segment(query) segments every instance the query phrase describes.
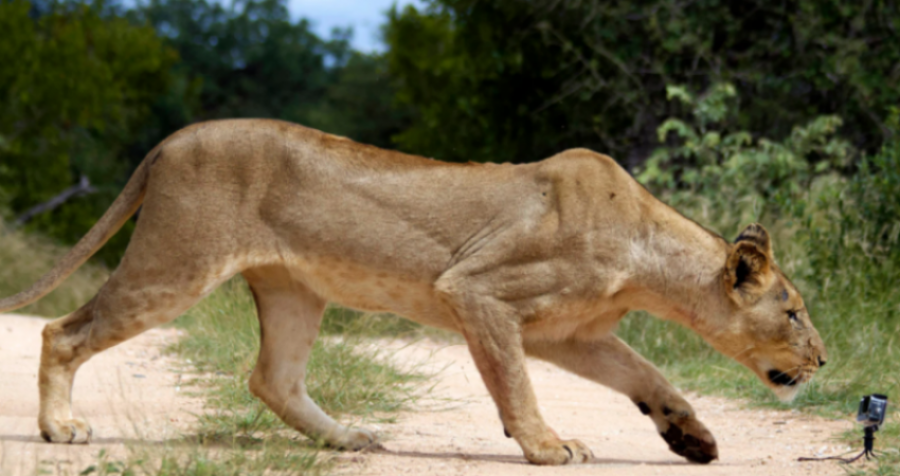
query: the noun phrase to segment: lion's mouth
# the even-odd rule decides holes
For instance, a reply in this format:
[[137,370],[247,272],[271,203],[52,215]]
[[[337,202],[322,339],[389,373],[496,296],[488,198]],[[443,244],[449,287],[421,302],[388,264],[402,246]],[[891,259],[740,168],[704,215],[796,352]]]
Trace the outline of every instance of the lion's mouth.
[[790,402],[798,393],[802,388],[801,384],[805,384],[812,380],[816,370],[807,365],[803,365],[784,371],[773,368],[770,363],[767,367],[771,370],[764,370],[758,374],[762,380],[768,384],[782,402]]
[[786,373],[784,373],[775,369],[769,370],[767,376],[771,382],[777,385],[786,386],[793,386],[800,382],[800,375],[793,377]]

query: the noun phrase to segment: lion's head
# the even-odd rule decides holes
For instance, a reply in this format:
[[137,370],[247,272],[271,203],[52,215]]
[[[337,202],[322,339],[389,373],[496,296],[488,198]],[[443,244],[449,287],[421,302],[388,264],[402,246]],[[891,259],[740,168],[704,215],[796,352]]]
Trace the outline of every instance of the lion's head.
[[790,400],[795,396],[800,384],[808,382],[819,368],[825,365],[827,356],[823,341],[814,327],[801,295],[774,261],[769,235],[761,225],[751,224],[739,235],[729,250],[723,277],[730,313],[727,317],[728,324],[709,339],[714,346],[750,369],[783,400]]

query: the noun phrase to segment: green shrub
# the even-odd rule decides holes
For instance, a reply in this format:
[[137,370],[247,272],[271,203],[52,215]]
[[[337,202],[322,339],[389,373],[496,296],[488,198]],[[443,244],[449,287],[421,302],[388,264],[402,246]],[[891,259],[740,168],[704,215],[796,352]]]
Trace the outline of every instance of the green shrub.
[[659,194],[663,195],[677,208],[715,207],[714,213],[726,218],[725,227],[732,231],[743,222],[762,219],[769,213],[802,213],[811,184],[817,178],[845,167],[854,153],[848,142],[834,135],[843,122],[837,116],[820,116],[802,126],[795,126],[789,136],[780,141],[754,136],[751,132],[737,129],[734,123],[736,115],[736,90],[730,83],[712,85],[702,96],[693,94],[683,87],[669,86],[667,92],[669,100],[677,100],[690,111],[690,119],[668,118],[657,130],[658,139],[666,146],[657,148],[637,173],[638,180]]
[[[127,19],[105,14],[102,1],[90,5],[78,2],[34,2],[15,0],[0,2],[0,29],[3,33],[0,52],[0,130],[0,185],[7,195],[0,194],[0,203],[18,214],[47,201],[72,185],[83,175],[91,180],[97,192],[72,198],[52,212],[38,215],[26,225],[27,229],[73,244],[89,229],[118,194],[131,168],[123,149],[151,115],[157,97],[166,91],[177,55],[151,27],[131,24]],[[97,255],[107,263],[115,263],[124,250],[131,224]]]
[[850,281],[859,282],[869,297],[882,292],[893,298],[891,290],[900,272],[900,179],[900,110],[895,108],[889,124],[895,132],[894,139],[886,143],[879,154],[863,158],[856,172],[844,186],[819,195],[819,203],[814,205],[821,213],[807,216],[804,229],[810,242],[810,278],[824,292],[835,286],[845,288]]
[[400,86],[396,100],[413,108],[418,119],[395,138],[402,149],[451,161],[526,162],[549,156],[569,147],[586,147],[609,154],[630,167],[639,165],[656,144],[653,132],[674,109],[666,99],[666,84],[684,84],[697,91],[715,82],[732,82],[743,100],[737,121],[739,129],[774,138],[789,136],[792,127],[822,115],[837,115],[845,119],[843,134],[862,150],[877,151],[885,137],[882,132],[888,106],[900,102],[897,67],[900,57],[898,2],[795,0],[782,2],[706,0],[697,2],[565,0],[430,0],[391,11],[385,30],[389,68]]

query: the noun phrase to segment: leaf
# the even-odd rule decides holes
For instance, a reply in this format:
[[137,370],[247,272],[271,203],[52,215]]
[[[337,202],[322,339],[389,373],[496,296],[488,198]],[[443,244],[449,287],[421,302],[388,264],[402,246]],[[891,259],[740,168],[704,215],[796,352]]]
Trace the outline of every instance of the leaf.
[[688,124],[678,119],[670,118],[665,121],[657,130],[657,134],[659,142],[665,142],[669,132],[675,132],[677,136],[685,139],[690,142],[697,142],[697,135]]
[[694,97],[689,93],[685,87],[681,86],[671,85],[666,85],[666,99],[670,101],[674,98],[680,100],[684,104],[690,106],[694,104]]
[[717,132],[713,131],[705,134],[701,142],[701,146],[713,149],[717,148],[721,143],[721,135]]

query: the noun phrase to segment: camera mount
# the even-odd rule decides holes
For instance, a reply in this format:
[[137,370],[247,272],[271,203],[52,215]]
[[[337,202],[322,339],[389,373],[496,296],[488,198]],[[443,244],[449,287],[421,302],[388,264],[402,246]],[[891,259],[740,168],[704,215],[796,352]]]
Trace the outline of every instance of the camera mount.
[[838,460],[848,464],[857,461],[864,455],[868,461],[871,457],[877,458],[874,452],[874,435],[883,423],[887,412],[887,405],[888,399],[886,395],[878,394],[872,394],[863,397],[860,402],[857,417],[857,422],[861,423],[864,427],[864,451],[852,458],[833,457],[817,458],[810,458],[800,457],[797,461],[813,461]]

